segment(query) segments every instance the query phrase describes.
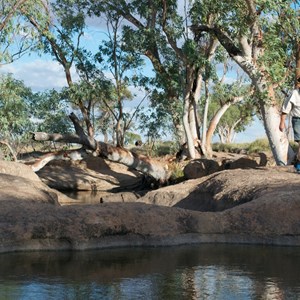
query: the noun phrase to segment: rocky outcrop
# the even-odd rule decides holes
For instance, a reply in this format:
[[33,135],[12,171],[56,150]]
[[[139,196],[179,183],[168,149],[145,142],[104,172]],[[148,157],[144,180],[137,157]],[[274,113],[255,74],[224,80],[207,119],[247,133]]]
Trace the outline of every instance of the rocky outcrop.
[[274,163],[270,157],[265,153],[261,152],[256,154],[250,155],[245,155],[235,154],[225,155],[221,156],[219,155],[213,159],[207,159],[203,158],[192,160],[185,166],[183,171],[186,179],[191,179],[200,178],[214,173],[222,170],[231,169],[248,169],[257,168],[261,167],[274,165]]
[[58,195],[53,191],[42,183],[38,181],[32,181],[27,179],[23,177],[16,176],[0,173],[0,201],[2,202],[6,201],[10,203],[18,201],[25,201],[34,202],[36,201],[40,203],[49,203],[57,205],[59,204],[58,199]]
[[252,243],[300,246],[300,176],[286,168],[263,168],[265,169],[229,170],[215,173],[209,176],[153,191],[140,198],[128,198],[124,201],[109,203],[105,202],[94,205],[73,205],[63,206],[59,205],[59,196],[55,202],[55,192],[40,182],[2,173],[0,178],[3,183],[0,190],[0,252],[11,251],[61,249],[78,250],[113,247],[136,246],[161,246],[198,243]]
[[49,186],[58,190],[76,190],[80,191],[85,190],[111,191],[128,190],[132,190],[143,185],[144,175],[139,172],[134,170],[130,170],[124,165],[108,161],[98,157],[88,157],[80,161],[52,161],[37,173],[41,180]]
[[40,179],[38,175],[33,172],[32,171],[30,167],[22,163],[5,161],[4,160],[0,160],[0,173],[17,176],[26,178],[29,180],[36,181],[40,181]]
[[38,176],[32,171],[30,167],[21,163],[16,162],[0,161],[0,201],[6,201],[21,200],[30,202],[34,201],[50,203],[57,205],[61,202],[74,202],[73,199],[70,199],[63,194],[56,190],[50,188],[42,182]]
[[224,169],[223,164],[222,166],[222,161],[219,161],[211,159],[205,159],[201,158],[203,159],[196,159],[191,161],[185,166],[183,171],[185,178],[190,179],[200,178],[214,173]]
[[253,200],[277,189],[278,197],[282,194],[299,192],[298,184],[300,183],[300,176],[293,171],[293,166],[287,167],[276,167],[268,168],[224,170],[198,179],[188,180],[174,186],[169,186],[149,192],[139,200],[145,203],[167,206],[173,206],[200,211],[222,211]]

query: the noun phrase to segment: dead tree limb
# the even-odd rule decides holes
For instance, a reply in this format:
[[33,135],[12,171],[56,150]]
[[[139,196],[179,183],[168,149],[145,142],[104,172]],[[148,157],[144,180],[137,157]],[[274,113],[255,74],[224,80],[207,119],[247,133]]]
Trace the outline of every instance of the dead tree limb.
[[[70,143],[75,143],[84,146],[81,150],[73,150],[65,151],[64,155],[59,154],[59,158],[52,158],[55,159],[72,159],[74,160],[83,159],[86,154],[85,150],[91,150],[94,156],[99,156],[107,159],[111,161],[123,164],[131,168],[139,171],[150,176],[161,183],[165,183],[169,178],[168,166],[152,158],[134,153],[124,148],[113,146],[103,142],[91,138],[87,136],[82,128],[76,115],[73,112],[70,116],[76,130],[76,134],[66,134],[38,132],[32,132],[34,141],[52,141]],[[49,154],[47,158],[49,161]]]

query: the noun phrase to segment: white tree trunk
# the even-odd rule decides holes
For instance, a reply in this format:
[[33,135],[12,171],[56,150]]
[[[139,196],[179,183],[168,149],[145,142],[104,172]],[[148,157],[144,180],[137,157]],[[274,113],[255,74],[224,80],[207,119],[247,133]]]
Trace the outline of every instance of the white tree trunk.
[[192,95],[193,99],[192,98],[192,103],[190,104],[191,108],[190,115],[190,119],[194,121],[189,123],[191,123],[191,130],[195,141],[200,140],[200,123],[198,109],[201,92],[202,81],[203,77],[200,71],[198,71],[196,82],[196,86],[194,91]]
[[195,159],[196,155],[194,143],[194,140],[190,129],[189,118],[189,112],[190,102],[189,100],[190,92],[186,93],[184,101],[183,118],[183,124],[187,141],[189,155],[191,159]]
[[[286,133],[282,133],[279,129],[279,109],[275,104],[275,98],[272,86],[265,74],[263,66],[258,65],[257,62],[264,49],[259,43],[251,43],[259,36],[259,25],[257,19],[257,13],[255,8],[254,1],[248,1],[249,15],[253,17],[254,23],[252,23],[251,28],[252,39],[245,35],[240,37],[238,48],[229,34],[216,27],[212,31],[216,34],[220,42],[225,48],[234,61],[242,68],[252,81],[252,83],[261,96],[258,104],[259,104],[261,112],[264,122],[264,126],[272,152],[277,165],[283,165],[289,162],[290,160],[289,154],[291,153]],[[267,100],[270,103],[266,103]]]
[[196,117],[196,113],[195,109],[193,105],[189,105],[189,123],[191,134],[192,135],[194,140],[197,140],[198,138],[197,126]]
[[212,145],[211,147],[212,139],[213,135],[218,124],[221,118],[225,113],[229,107],[230,107],[231,103],[226,103],[220,108],[211,120],[207,131],[206,140],[206,152],[208,157],[211,157],[212,155]]
[[192,89],[193,79],[193,70],[188,65],[186,68],[187,78],[186,76],[187,81],[185,89],[184,101],[183,108],[183,124],[187,141],[188,151],[190,160],[191,159],[195,159],[196,157],[195,145],[194,140],[190,126],[189,118],[190,110],[190,102]]
[[261,107],[262,112],[265,131],[268,138],[271,149],[275,160],[277,165],[285,165],[291,162],[293,155],[289,146],[289,142],[286,133],[281,132],[279,129],[280,118],[280,114],[279,109],[275,106],[268,106],[264,104]]
[[256,89],[261,95],[266,95],[269,97],[266,99],[262,96],[259,102],[260,109],[262,114],[265,131],[269,141],[270,147],[277,165],[285,165],[288,163],[290,163],[293,158],[293,152],[290,147],[286,133],[284,133],[279,130],[280,116],[280,111],[278,107],[275,103],[273,94],[272,87],[268,87],[268,83],[265,79],[263,73],[252,61],[250,57],[244,56],[234,56],[233,58],[248,75],[251,79]]
[[202,129],[202,151],[204,152],[204,156],[207,156],[206,150],[207,146],[207,127],[208,111],[210,98],[209,95],[208,87],[208,83],[206,80],[205,85],[205,103],[203,116]]

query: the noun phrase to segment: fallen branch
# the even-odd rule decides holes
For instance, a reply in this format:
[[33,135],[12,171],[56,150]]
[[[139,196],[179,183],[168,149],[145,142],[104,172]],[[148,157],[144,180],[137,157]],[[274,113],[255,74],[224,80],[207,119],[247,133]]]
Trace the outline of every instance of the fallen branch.
[[[46,165],[50,160],[57,159],[65,159],[78,160],[82,159],[87,155],[89,150],[92,151],[92,155],[102,157],[114,162],[120,163],[128,167],[139,171],[150,176],[161,183],[165,183],[169,178],[168,166],[156,160],[143,155],[139,155],[121,147],[116,147],[100,141],[91,138],[86,135],[83,130],[76,115],[73,112],[70,116],[76,130],[76,134],[62,134],[56,133],[34,132],[32,133],[34,141],[50,141],[80,144],[84,146],[82,149],[78,150],[61,151],[56,153],[50,153],[40,158],[40,163],[36,165],[42,166]],[[45,160],[45,164],[43,163],[43,159]]]

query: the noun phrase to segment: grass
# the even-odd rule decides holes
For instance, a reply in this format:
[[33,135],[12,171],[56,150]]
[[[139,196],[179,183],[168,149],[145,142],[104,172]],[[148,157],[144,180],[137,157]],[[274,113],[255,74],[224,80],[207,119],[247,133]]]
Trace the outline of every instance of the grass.
[[248,154],[262,152],[266,152],[271,151],[268,140],[266,139],[258,139],[253,142],[249,143],[234,143],[228,144],[216,143],[212,145],[213,149],[213,151],[219,152],[238,153],[244,152]]
[[[258,139],[250,143],[231,143],[229,144],[215,143],[212,145],[213,151],[217,152],[236,153],[243,153],[243,152],[248,154],[262,152],[267,152],[271,151],[268,140],[266,139]],[[146,145],[142,145],[145,147],[142,147],[144,151],[147,149],[147,154],[153,157],[160,157],[168,155],[175,155],[178,150],[179,150],[179,146],[175,142],[169,141],[163,142],[157,142],[154,147],[150,147]],[[297,149],[297,143],[291,143],[291,146],[295,149]]]
[[169,170],[171,174],[169,181],[170,182],[173,184],[176,183],[178,183],[184,180],[184,171],[183,173],[184,166],[188,163],[186,162],[172,162],[170,163],[169,164]]

